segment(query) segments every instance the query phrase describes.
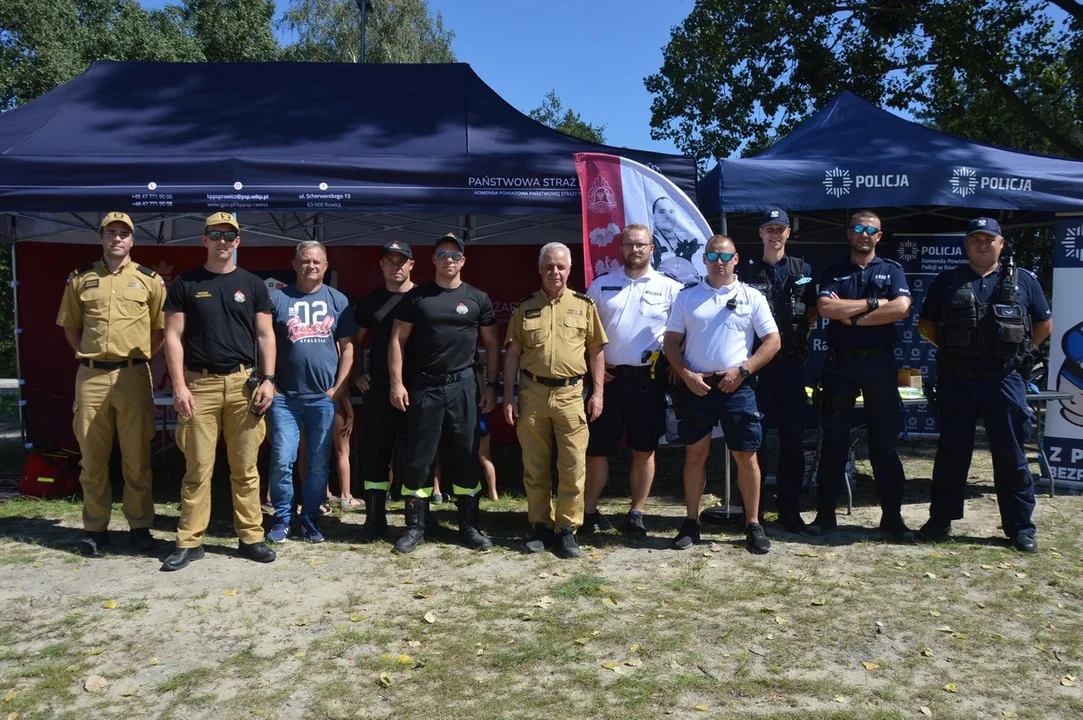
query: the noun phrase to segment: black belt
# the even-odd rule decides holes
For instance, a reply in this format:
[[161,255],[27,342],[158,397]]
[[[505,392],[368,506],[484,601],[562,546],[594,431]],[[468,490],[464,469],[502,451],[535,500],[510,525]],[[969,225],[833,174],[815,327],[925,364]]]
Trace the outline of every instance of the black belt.
[[421,372],[416,372],[414,378],[415,383],[426,386],[450,385],[465,379],[473,377],[474,372],[473,367],[454,372],[443,374],[432,374]]
[[648,364],[646,365],[619,365],[606,368],[606,371],[615,376],[636,376],[649,375],[653,365]]
[[584,377],[581,375],[563,379],[550,378],[542,376],[537,376],[527,370],[522,370],[522,373],[532,380],[540,384],[551,387],[563,387],[576,385]]
[[185,369],[192,372],[211,375],[227,375],[239,372],[253,369],[253,364],[247,364],[238,363],[230,365],[200,365],[196,364],[186,365]]
[[892,348],[888,346],[876,346],[874,347],[842,348],[831,348],[828,352],[830,357],[836,357],[846,359],[882,359],[892,357]]
[[134,358],[118,361],[99,361],[83,358],[80,363],[84,366],[96,369],[111,370],[145,364],[147,360],[143,358]]

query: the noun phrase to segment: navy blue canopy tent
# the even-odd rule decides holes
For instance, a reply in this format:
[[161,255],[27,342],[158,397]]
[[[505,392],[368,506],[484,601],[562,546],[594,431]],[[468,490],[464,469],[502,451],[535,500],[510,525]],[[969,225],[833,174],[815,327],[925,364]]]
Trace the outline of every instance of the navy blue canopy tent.
[[1020,152],[972,142],[913,123],[881,109],[848,92],[842,93],[785,137],[755,157],[724,159],[700,180],[698,195],[701,209],[708,218],[725,213],[761,211],[772,205],[793,211],[920,206],[947,206],[987,210],[1060,211],[1083,210],[1083,162]]
[[[565,239],[579,234],[580,196],[572,157],[575,152],[610,152],[654,166],[694,197],[696,169],[691,158],[596,145],[553,131],[512,108],[465,64],[419,65],[296,63],[137,63],[98,61],[85,72],[26,105],[0,115],[0,213],[76,213],[118,209],[155,215],[237,210],[246,226],[264,226],[266,243],[285,239],[295,218],[272,222],[244,216],[253,213],[301,213],[309,226],[313,213],[365,213],[369,230],[402,229],[404,215],[458,214],[463,228],[479,240],[485,234],[461,219],[467,215],[504,216],[491,234],[499,242],[515,242],[514,232],[550,228],[561,214]],[[159,242],[198,242],[198,230],[159,235]],[[325,240],[364,241],[365,232],[355,227]],[[537,223],[516,223],[514,216],[550,216]],[[54,225],[40,232],[63,242]],[[20,240],[36,228],[20,228]],[[260,241],[259,233],[248,232],[249,241]]]

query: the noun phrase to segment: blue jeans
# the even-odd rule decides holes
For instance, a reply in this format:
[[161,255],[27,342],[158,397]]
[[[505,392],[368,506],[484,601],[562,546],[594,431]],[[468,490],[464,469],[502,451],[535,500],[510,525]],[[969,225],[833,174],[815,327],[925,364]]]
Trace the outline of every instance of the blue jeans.
[[270,430],[270,496],[278,522],[290,523],[293,516],[293,467],[297,458],[302,424],[305,430],[307,461],[307,473],[303,481],[302,500],[302,517],[314,521],[319,517],[319,508],[325,499],[329,473],[329,464],[332,447],[331,433],[335,412],[335,402],[325,395],[317,398],[303,398],[276,394],[268,411]]

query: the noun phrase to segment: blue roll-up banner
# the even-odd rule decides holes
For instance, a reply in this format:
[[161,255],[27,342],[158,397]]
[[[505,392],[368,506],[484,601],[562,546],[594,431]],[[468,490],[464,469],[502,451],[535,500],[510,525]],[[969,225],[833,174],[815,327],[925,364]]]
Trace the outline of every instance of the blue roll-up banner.
[[1055,235],[1053,284],[1053,332],[1050,339],[1048,389],[1070,394],[1071,398],[1049,403],[1047,407],[1044,446],[1051,476],[1056,483],[1083,489],[1083,309],[1080,302],[1080,289],[1083,285],[1083,216],[1058,217]]

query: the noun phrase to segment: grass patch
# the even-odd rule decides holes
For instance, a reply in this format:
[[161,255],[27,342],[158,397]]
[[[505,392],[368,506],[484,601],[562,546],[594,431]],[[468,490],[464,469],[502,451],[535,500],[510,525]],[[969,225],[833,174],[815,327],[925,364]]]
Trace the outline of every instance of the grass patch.
[[603,587],[608,585],[609,581],[602,577],[589,574],[579,574],[558,585],[551,590],[550,595],[555,598],[598,597],[603,594]]

